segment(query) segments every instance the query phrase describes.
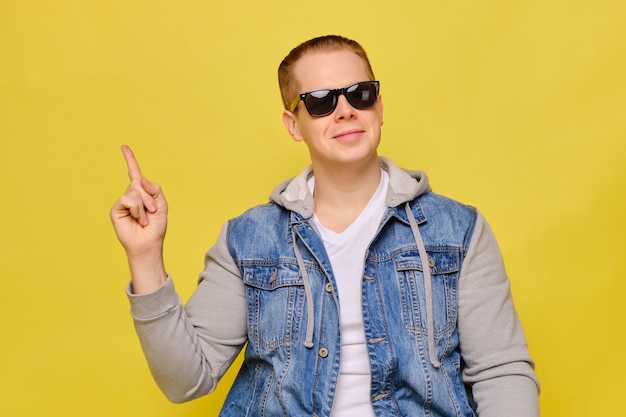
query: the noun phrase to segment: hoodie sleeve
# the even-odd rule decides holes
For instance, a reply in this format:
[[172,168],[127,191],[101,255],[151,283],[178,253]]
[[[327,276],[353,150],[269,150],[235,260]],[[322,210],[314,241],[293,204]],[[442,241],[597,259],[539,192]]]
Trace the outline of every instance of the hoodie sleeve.
[[538,393],[539,384],[534,371],[534,364],[530,356],[524,332],[514,306],[510,290],[510,283],[507,277],[500,251],[492,231],[483,216],[479,213],[473,236],[464,262],[459,285],[459,308],[458,323],[461,353],[465,366],[463,373],[463,381],[472,386],[472,393],[479,417],[539,417]]
[[172,279],[168,276],[167,282],[153,293],[140,295],[131,294],[130,285],[127,290],[136,331],[154,379],[169,400],[176,403],[191,400],[213,391],[219,380],[239,353],[247,338],[245,292],[243,283],[226,245],[227,225],[224,225],[217,242],[206,254],[204,271],[200,275],[198,286],[184,308],[174,286]]

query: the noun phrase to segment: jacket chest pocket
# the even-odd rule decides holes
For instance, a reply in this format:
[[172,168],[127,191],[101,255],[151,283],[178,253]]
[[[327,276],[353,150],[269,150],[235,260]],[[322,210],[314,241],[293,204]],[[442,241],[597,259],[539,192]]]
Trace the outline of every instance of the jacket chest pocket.
[[285,263],[278,263],[270,265],[259,263],[242,267],[242,275],[246,290],[248,313],[248,333],[249,341],[258,349],[271,350],[297,339],[302,315],[304,299],[304,290],[302,278],[299,272],[297,264]]
[[[427,333],[427,316],[432,314],[433,318],[435,338],[448,335],[456,328],[457,308],[458,280],[461,256],[460,249],[444,247],[437,250],[428,250],[428,258],[425,262],[421,260],[417,250],[407,250],[395,255],[393,260],[398,279],[403,317],[406,329],[416,333]],[[432,292],[426,293],[423,270],[424,267],[430,268],[432,284]],[[426,297],[432,297],[432,311],[427,311]]]

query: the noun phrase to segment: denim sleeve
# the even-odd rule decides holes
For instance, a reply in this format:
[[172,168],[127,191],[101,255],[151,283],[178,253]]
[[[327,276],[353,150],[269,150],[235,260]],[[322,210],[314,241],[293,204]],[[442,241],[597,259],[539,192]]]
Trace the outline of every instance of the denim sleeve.
[[539,417],[538,393],[539,385],[522,326],[513,304],[509,282],[500,251],[492,230],[479,212],[473,236],[462,269],[459,285],[459,307],[458,324],[461,354],[464,362],[463,377],[464,382],[472,387],[472,394],[479,417]]
[[213,391],[219,380],[231,364],[245,343],[247,334],[245,294],[243,283],[227,249],[225,240],[227,225],[223,226],[218,242],[206,253],[204,270],[200,275],[198,286],[184,307],[170,277],[162,287],[150,294],[134,295],[127,291],[137,334],[154,379],[169,400],[177,403],[191,400]]

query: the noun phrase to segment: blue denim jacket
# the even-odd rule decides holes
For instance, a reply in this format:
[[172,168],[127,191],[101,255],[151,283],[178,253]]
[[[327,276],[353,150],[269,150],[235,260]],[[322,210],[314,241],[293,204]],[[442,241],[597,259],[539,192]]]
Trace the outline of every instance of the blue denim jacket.
[[[381,166],[389,175],[385,214],[363,260],[362,300],[365,335],[371,368],[371,401],[377,416],[424,416],[539,417],[538,384],[522,327],[513,305],[508,281],[496,240],[482,215],[472,208],[432,193],[425,173],[404,171],[382,157]],[[172,402],[188,401],[213,391],[222,375],[245,345],[244,362],[224,404],[221,416],[330,416],[339,369],[341,339],[336,281],[322,242],[309,221],[314,211],[312,196],[306,184],[310,169],[280,185],[271,196],[272,203],[256,207],[225,224],[215,245],[207,253],[199,284],[184,308],[171,278],[154,293],[137,295],[127,288],[135,325],[146,358],[157,384]]]
[[[427,191],[407,203],[389,207],[366,254],[362,285],[363,315],[372,375],[371,398],[376,414],[382,416],[475,416],[461,377],[461,360],[457,327],[457,298],[460,272],[477,217],[475,209]],[[225,402],[220,416],[329,416],[339,370],[340,352],[339,308],[335,278],[323,244],[310,222],[305,207],[304,215],[271,202],[250,210],[229,223],[227,245],[244,283],[247,305],[248,342],[243,365]]]

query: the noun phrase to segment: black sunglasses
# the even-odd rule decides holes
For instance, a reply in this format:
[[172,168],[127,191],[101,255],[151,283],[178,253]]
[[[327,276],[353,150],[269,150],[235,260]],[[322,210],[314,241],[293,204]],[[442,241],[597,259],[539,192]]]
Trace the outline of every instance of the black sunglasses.
[[363,81],[343,88],[335,89],[321,89],[303,93],[298,95],[291,104],[290,111],[294,112],[300,101],[303,101],[308,112],[313,117],[321,117],[331,114],[335,109],[338,103],[338,99],[340,95],[344,95],[351,106],[361,110],[369,108],[376,104],[379,92],[380,81]]

